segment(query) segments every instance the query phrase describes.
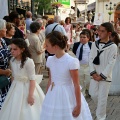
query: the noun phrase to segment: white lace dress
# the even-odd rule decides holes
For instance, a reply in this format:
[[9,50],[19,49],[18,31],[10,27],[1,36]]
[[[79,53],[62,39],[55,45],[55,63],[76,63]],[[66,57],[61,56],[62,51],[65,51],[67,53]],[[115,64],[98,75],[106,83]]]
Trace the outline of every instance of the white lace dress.
[[55,56],[53,56],[49,57],[46,64],[48,65],[46,66],[50,68],[51,75],[51,79],[54,84],[53,89],[51,84],[49,88],[49,89],[45,97],[45,99],[43,103],[42,108],[40,120],[92,120],[91,114],[87,103],[84,97],[81,92],[81,112],[79,116],[77,118],[73,117],[72,113],[74,108],[76,105],[76,99],[75,94],[74,87],[70,73],[70,70],[77,69],[79,69],[79,61],[75,58],[72,57],[67,53],[60,58],[59,59]]
[[0,120],[40,120],[40,116],[41,106],[44,98],[44,94],[39,85],[36,82],[36,86],[34,92],[34,98],[35,102],[33,106],[30,106],[27,101],[28,96],[29,92],[29,85],[30,81],[28,80],[35,80],[35,68],[34,63],[32,59],[28,58],[25,62],[25,63],[23,67],[24,68],[20,68],[21,61],[14,60],[12,59],[10,63],[11,63],[12,75],[14,78],[14,79],[7,95],[4,103],[2,108],[0,112]]

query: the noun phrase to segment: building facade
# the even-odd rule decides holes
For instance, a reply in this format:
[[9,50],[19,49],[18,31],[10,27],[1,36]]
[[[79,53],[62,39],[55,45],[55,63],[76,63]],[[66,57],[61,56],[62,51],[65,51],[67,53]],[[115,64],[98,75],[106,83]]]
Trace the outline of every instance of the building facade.
[[3,0],[0,0],[0,19],[4,18],[3,17],[8,15],[8,4],[7,6],[8,2],[7,0],[4,0],[4,3]]
[[116,22],[120,21],[120,0],[96,0],[96,11],[94,12],[99,13],[103,13],[104,15],[104,22],[113,21],[116,23]]

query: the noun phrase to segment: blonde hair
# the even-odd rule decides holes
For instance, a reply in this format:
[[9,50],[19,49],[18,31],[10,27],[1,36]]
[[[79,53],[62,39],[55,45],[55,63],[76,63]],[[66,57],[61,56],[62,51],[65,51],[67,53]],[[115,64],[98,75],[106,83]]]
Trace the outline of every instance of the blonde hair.
[[9,30],[10,31],[14,26],[14,24],[9,22],[7,22],[6,27],[7,31],[6,32],[7,34]]
[[64,27],[65,22],[66,21],[62,20],[60,21],[60,25],[63,25]]

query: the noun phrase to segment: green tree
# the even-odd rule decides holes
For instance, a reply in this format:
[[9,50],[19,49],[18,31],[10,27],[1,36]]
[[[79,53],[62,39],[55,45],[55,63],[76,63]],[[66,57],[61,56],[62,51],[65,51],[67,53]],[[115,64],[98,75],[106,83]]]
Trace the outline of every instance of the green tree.
[[38,9],[37,13],[43,15],[44,15],[45,10],[47,10],[51,9],[51,1],[53,0],[36,0],[34,1],[40,3],[38,5]]

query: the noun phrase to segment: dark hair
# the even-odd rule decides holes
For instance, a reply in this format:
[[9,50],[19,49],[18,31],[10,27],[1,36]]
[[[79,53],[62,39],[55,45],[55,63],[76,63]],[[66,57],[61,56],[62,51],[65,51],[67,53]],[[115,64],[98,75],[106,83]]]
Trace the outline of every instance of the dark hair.
[[58,46],[62,49],[66,48],[67,44],[67,42],[68,38],[60,32],[56,31],[54,31],[50,33],[46,36],[46,39],[48,39],[52,46],[58,45],[56,46]]
[[32,33],[35,33],[41,28],[42,24],[38,22],[32,22],[30,25],[30,29]]
[[120,43],[120,39],[118,33],[114,31],[114,32],[111,33],[111,36],[114,37],[114,41],[113,41],[118,47],[118,43]]
[[26,13],[26,18],[31,18],[32,17],[32,13]]
[[42,19],[48,20],[48,16],[43,16]]
[[66,24],[68,19],[69,21],[70,19],[70,24],[71,22],[71,18],[70,17],[66,17],[65,22]]
[[106,27],[104,28],[108,31],[106,32],[111,32],[111,34],[114,30],[114,29],[113,25],[109,22],[104,22],[106,23],[102,23],[101,26],[104,27]]
[[94,32],[98,29],[94,27],[95,28],[91,28]]
[[28,56],[30,59],[31,55],[27,46],[27,44],[24,39],[20,38],[15,38],[14,41],[13,39],[11,44],[15,44],[17,46],[21,49],[25,48],[24,49],[24,51],[22,53],[21,63],[20,67],[23,68],[24,65],[27,58]]
[[47,25],[53,24],[54,23],[54,19],[52,18],[48,20],[48,24]]
[[5,22],[10,22],[10,20],[9,16],[4,16],[3,19],[7,21]]
[[76,28],[76,25],[73,24],[73,28]]
[[9,16],[11,22],[15,21],[14,20],[14,19],[19,18],[19,14],[16,12],[14,11],[10,13]]
[[79,34],[82,35],[86,35],[88,39],[89,38],[90,40],[90,33],[86,31],[83,31]]
[[[94,41],[94,39],[92,38],[91,31],[89,29],[83,29],[81,33],[83,32],[84,33],[84,35],[87,35],[87,37],[89,38],[89,41]],[[84,33],[84,32],[86,32]],[[86,33],[86,34],[85,33]]]

